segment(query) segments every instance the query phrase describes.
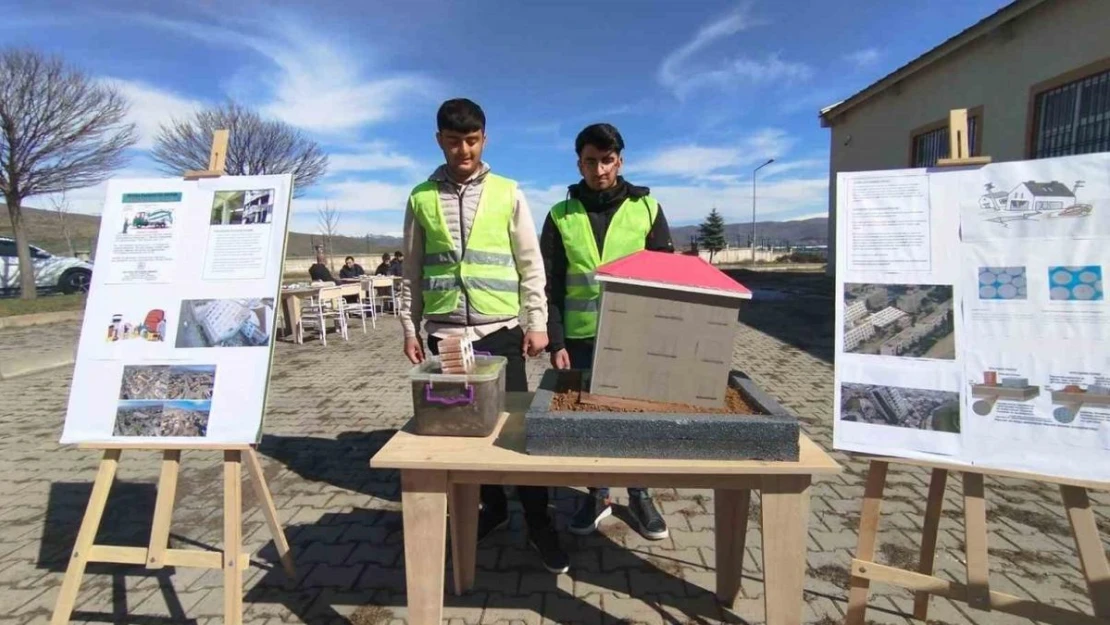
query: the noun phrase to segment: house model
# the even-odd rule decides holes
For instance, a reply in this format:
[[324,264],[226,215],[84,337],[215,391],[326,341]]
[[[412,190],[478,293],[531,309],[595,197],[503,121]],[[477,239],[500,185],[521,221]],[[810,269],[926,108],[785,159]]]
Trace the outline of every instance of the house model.
[[980,197],[980,208],[1000,211],[1029,212],[1040,212],[1061,210],[1076,204],[1076,196],[1074,191],[1059,181],[1043,182],[1026,181],[1019,184],[1009,192],[999,191],[992,191]]
[[752,298],[750,291],[699,257],[648,251],[642,251],[599,267],[595,276],[601,287],[598,330],[590,383],[590,394],[710,407],[724,407],[739,309],[742,301]]

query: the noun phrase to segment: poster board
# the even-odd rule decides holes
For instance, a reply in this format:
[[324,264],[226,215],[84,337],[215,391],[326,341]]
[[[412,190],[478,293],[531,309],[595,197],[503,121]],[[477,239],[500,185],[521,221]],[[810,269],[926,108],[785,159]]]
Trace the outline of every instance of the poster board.
[[844,450],[1096,481],[1110,480],[1110,310],[1102,279],[1110,269],[1110,152],[955,169],[914,169],[838,174],[837,205],[836,348],[834,447]]
[[108,184],[93,273],[80,336],[62,443],[161,443],[247,444],[258,442],[264,412],[293,183],[291,175],[221,177],[191,181],[179,179],[113,179]]

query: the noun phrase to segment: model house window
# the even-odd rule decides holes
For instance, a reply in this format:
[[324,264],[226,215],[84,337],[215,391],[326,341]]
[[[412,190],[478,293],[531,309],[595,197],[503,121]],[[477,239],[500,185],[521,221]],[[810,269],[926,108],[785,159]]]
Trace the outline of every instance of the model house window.
[[[938,159],[949,157],[949,125],[943,125],[913,136],[911,167],[931,167],[936,165]],[[978,135],[978,116],[968,115],[968,136],[970,156],[979,156]]]
[[1098,152],[1110,150],[1110,70],[1099,73],[1038,93],[1034,102],[1034,117],[1033,158],[1041,158]]

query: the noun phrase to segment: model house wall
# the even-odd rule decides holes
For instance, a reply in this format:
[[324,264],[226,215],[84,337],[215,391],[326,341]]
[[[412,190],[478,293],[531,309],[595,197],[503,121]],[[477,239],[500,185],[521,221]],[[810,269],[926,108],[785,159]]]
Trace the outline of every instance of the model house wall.
[[738,325],[739,300],[734,297],[700,294],[668,289],[617,283],[606,283],[602,286],[599,326],[591,378],[591,394],[723,408],[731,362],[733,344]]

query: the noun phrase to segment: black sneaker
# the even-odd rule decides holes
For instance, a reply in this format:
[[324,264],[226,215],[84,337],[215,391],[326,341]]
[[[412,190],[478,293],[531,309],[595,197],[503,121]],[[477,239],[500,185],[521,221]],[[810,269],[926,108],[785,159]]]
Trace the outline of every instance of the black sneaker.
[[572,518],[568,526],[568,531],[575,535],[584,536],[591,534],[596,531],[601,521],[613,513],[609,497],[602,497],[599,493],[591,492],[586,497]]
[[487,537],[496,531],[507,527],[509,520],[509,515],[507,511],[494,511],[483,508],[479,511],[478,523],[477,542],[479,544],[484,541]]
[[544,567],[553,574],[563,574],[569,570],[569,555],[560,547],[558,535],[553,527],[549,526],[541,530],[529,531],[529,545],[537,551]]
[[669,531],[666,523],[662,516],[656,508],[651,497],[646,495],[629,495],[629,512],[638,532],[645,538],[652,540],[663,540],[669,536]]

